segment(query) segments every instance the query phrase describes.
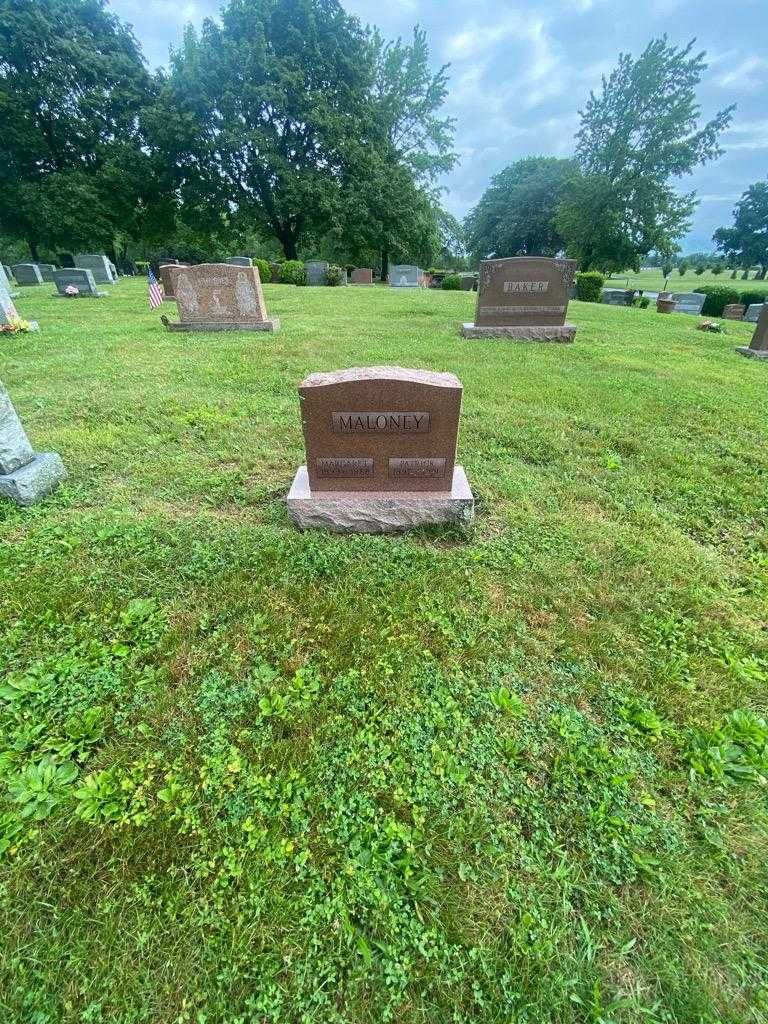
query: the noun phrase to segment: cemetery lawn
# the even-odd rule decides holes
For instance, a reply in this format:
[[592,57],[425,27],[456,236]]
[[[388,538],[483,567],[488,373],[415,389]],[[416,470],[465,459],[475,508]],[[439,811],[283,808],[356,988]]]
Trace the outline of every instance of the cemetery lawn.
[[[282,320],[281,334],[167,334],[147,307],[144,281],[122,281],[101,301],[50,299],[52,285],[23,289],[18,308],[41,322],[41,333],[0,341],[0,374],[37,449],[60,451],[72,476],[56,495],[31,511],[0,505],[0,1019],[25,1024],[283,1024],[633,1023],[742,1024],[768,1021],[767,747],[768,629],[767,365],[733,353],[752,336],[750,325],[728,324],[726,335],[700,333],[694,316],[573,303],[568,316],[580,328],[573,346],[461,340],[458,323],[472,318],[474,297],[465,293],[266,286],[268,311]],[[397,364],[456,372],[465,387],[459,454],[479,503],[475,526],[392,538],[296,533],[282,501],[303,455],[295,386],[310,371],[368,364]]]
[[[726,271],[717,276],[706,270],[702,275],[696,275],[691,268],[682,276],[676,268],[668,279],[668,290],[675,292],[685,292],[696,291],[702,284],[726,286],[740,292],[748,290],[768,296],[768,280],[754,280],[754,273],[750,274],[749,280],[741,280],[741,270],[736,279],[731,279],[731,271]],[[605,287],[642,289],[657,292],[663,289],[665,279],[660,269],[646,269],[639,272],[628,271],[614,274],[606,279]]]

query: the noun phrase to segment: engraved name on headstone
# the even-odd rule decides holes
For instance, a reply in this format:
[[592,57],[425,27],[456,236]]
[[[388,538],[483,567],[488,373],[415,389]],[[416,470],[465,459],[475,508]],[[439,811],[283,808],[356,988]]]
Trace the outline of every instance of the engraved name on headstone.
[[163,321],[171,331],[220,331],[224,330],[275,331],[279,329],[279,319],[268,319],[258,268],[226,264],[202,264],[194,266],[172,266],[167,268],[180,319],[176,324]]

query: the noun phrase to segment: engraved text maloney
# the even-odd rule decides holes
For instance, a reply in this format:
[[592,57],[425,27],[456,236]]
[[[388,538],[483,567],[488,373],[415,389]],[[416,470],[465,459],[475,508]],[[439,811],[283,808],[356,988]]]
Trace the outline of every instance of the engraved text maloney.
[[549,281],[522,281],[508,280],[503,282],[503,289],[505,293],[536,293],[547,292],[549,285]]
[[345,478],[372,477],[374,473],[374,460],[370,458],[358,458],[331,457],[316,459],[316,467],[318,478]]
[[430,428],[430,414],[426,412],[373,412],[338,412],[332,413],[333,432],[342,434],[353,433],[427,433]]
[[523,316],[531,314],[552,315],[554,316],[565,315],[566,306],[544,306],[540,305],[512,306],[487,306],[481,305],[479,310],[482,314],[499,315],[508,315]]
[[394,479],[411,477],[424,478],[441,478],[445,476],[446,458],[389,458],[389,476]]

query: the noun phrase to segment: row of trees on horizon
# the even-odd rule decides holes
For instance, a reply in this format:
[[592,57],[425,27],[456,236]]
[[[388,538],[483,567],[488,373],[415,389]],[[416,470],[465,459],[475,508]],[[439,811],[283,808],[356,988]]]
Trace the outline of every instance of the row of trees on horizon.
[[[55,257],[61,251],[103,250],[118,263],[129,257],[217,258],[238,251],[271,258],[317,257],[387,270],[388,260],[467,266],[486,256],[569,253],[586,269],[617,270],[639,265],[651,253],[670,261],[688,227],[697,199],[678,192],[672,182],[722,153],[719,140],[734,111],[729,106],[700,128],[696,88],[706,67],[703,54],[654,38],[637,60],[625,54],[584,108],[572,158],[527,157],[499,172],[462,225],[441,207],[439,179],[456,165],[454,120],[443,111],[448,92],[448,66],[432,70],[427,35],[417,27],[410,41],[389,41],[345,12],[337,0],[229,0],[218,22],[206,20],[199,32],[188,26],[166,69],[150,74],[132,30],[108,10],[105,0],[0,0],[0,118],[6,158],[0,165],[0,244],[6,259]],[[766,265],[765,253],[744,239],[768,206],[768,183],[758,183],[741,202],[734,225],[714,239],[726,258]]]

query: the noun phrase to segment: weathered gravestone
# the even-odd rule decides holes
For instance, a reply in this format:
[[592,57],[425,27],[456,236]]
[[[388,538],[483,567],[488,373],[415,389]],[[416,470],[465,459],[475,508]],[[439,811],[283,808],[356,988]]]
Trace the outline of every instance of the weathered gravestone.
[[477,289],[478,285],[478,277],[474,274],[465,274],[460,276],[460,287],[462,291],[473,291]]
[[327,277],[329,264],[324,261],[311,261],[305,261],[306,282],[308,286],[321,286],[327,284]]
[[76,267],[91,270],[96,283],[115,283],[117,279],[112,270],[112,265],[107,256],[103,254],[76,254],[75,259]]
[[607,304],[621,306],[631,306],[635,294],[634,290],[607,288],[602,289],[602,303]]
[[733,320],[742,320],[744,316],[746,309],[745,305],[738,303],[724,305],[722,316],[724,319]]
[[39,267],[33,263],[15,264],[12,269],[16,281],[19,286],[29,286],[43,284],[43,279]]
[[185,267],[189,264],[181,264],[176,261],[160,264],[159,269],[159,274],[161,282],[163,286],[163,293],[164,301],[175,301],[173,287],[172,276],[170,272],[172,267],[177,267],[181,266]]
[[757,303],[749,305],[744,316],[744,320],[751,323],[757,323],[761,312],[765,303]]
[[369,268],[355,268],[351,274],[351,284],[359,286],[372,286],[373,282],[373,271]]
[[54,264],[41,263],[37,264],[44,282],[54,282],[54,274],[57,268]]
[[245,267],[226,264],[202,264],[188,267],[174,266],[168,268],[180,318],[178,323],[169,323],[166,317],[161,319],[171,331],[277,331],[280,325],[279,320],[268,318],[257,267]]
[[0,271],[0,324],[8,324],[14,319],[18,318],[19,315],[12,300],[9,284],[3,267]]
[[57,288],[56,297],[71,297],[67,292],[67,288],[77,288],[77,297],[104,297],[107,293],[98,291],[96,285],[93,274],[90,270],[83,268],[64,268],[55,272],[53,278]]
[[10,283],[13,276],[10,264],[8,265],[2,264],[3,269],[7,280]]
[[252,258],[243,256],[237,256],[225,259],[226,264],[236,266],[251,267],[253,264]]
[[307,462],[297,473],[287,499],[290,518],[300,528],[323,528],[337,532],[391,533],[430,523],[471,522],[475,503],[463,468],[455,463],[462,390],[461,382],[452,374],[387,366],[349,369],[309,375],[298,387]]
[[389,283],[390,287],[394,287],[415,288],[420,287],[423,271],[418,267],[410,265],[393,265],[389,271]]
[[768,303],[764,303],[762,307],[754,334],[750,345],[738,347],[736,351],[741,354],[748,357],[764,360],[768,360]]
[[110,260],[109,263],[109,267],[113,277],[113,281],[116,282],[118,278],[118,273],[116,265]]
[[691,293],[673,293],[672,297],[675,302],[675,312],[684,313],[696,316],[700,315],[706,298],[706,294],[693,292]]
[[577,327],[566,322],[569,291],[576,268],[576,260],[552,259],[541,257],[516,257],[503,259],[481,261],[478,297],[474,324],[466,323],[461,327],[463,336],[469,338],[504,338],[513,340],[570,343],[574,338]]
[[36,453],[32,447],[5,388],[0,382],[0,497],[5,497],[24,507],[34,504],[52,492],[68,476],[62,461],[57,453]]

